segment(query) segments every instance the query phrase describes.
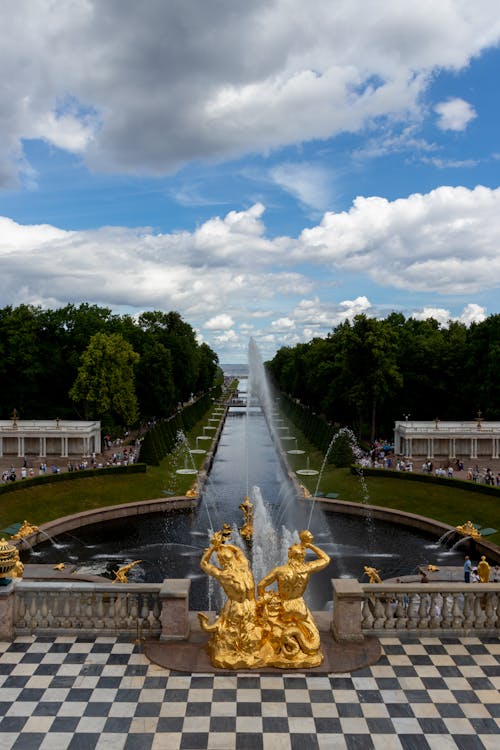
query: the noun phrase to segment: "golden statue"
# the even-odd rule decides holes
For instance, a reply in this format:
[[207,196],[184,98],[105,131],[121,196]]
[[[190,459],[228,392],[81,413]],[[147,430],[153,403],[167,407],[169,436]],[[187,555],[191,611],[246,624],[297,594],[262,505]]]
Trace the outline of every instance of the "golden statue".
[[[300,532],[301,545],[290,546],[287,563],[274,569],[258,583],[259,600],[255,600],[255,584],[248,560],[240,548],[226,542],[228,532],[223,530],[212,535],[210,546],[204,551],[200,563],[202,570],[219,581],[228,598],[215,622],[211,625],[206,614],[198,613],[202,629],[212,633],[207,647],[213,666],[233,669],[256,668],[267,666],[286,668],[312,667],[320,664],[322,660],[319,632],[303,597],[311,574],[325,568],[330,560],[329,556],[312,543],[313,538],[309,531]],[[317,560],[305,562],[305,554],[308,549],[316,554]],[[216,552],[220,567],[213,564],[210,557]],[[277,583],[277,590],[266,591],[272,583]]]
[[27,520],[24,520],[23,523],[17,532],[11,536],[11,539],[21,539],[31,535],[39,531],[38,527],[29,523]]
[[198,497],[198,486],[196,481],[192,486],[192,487],[188,489],[186,493],[186,497],[193,498]]
[[440,570],[438,566],[432,564],[428,564],[427,570],[430,572],[437,572]]
[[473,538],[481,538],[481,533],[477,530],[472,521],[468,520],[467,522],[462,525],[455,526],[456,531],[465,536],[470,536]]
[[16,546],[14,556],[15,564],[10,574],[12,578],[22,578],[24,571],[24,565],[20,559],[19,551]]
[[133,562],[119,568],[115,573],[115,578],[112,583],[128,583],[128,579],[127,574],[131,569],[133,567],[143,560],[137,560]]
[[54,570],[62,570],[65,568],[65,564],[66,563],[63,562],[59,563],[54,566]]
[[373,567],[368,566],[364,566],[364,572],[369,578],[369,583],[372,584],[378,583],[382,583],[382,581],[379,574],[381,570],[378,570]]
[[477,571],[480,579],[482,583],[488,583],[490,576],[490,566],[486,559],[487,558],[483,555],[477,567]]
[[[207,646],[213,666],[234,669],[258,666],[262,666],[259,650],[262,634],[261,628],[256,624],[256,608],[254,579],[247,558],[241,549],[226,542],[229,528],[225,526],[222,530],[214,533],[210,541],[210,546],[205,549],[200,562],[200,566],[204,572],[213,577],[219,582],[228,598],[215,622],[210,624],[207,615],[198,613],[201,628],[212,634]],[[210,560],[215,551],[220,567],[216,567]]]
[[[289,546],[287,563],[274,569],[260,581],[257,588],[259,596],[259,608],[264,628],[264,640],[271,645],[273,652],[267,660],[268,666],[281,667],[312,667],[321,664],[323,657],[320,647],[320,639],[319,632],[312,616],[303,598],[311,574],[323,569],[330,563],[330,557],[313,543],[313,536],[307,529],[299,533],[301,544]],[[306,550],[311,550],[318,558],[306,563]],[[266,592],[267,587],[276,582],[278,592]]]
[[240,533],[243,538],[247,541],[251,540],[253,536],[253,520],[254,506],[250,501],[248,496],[245,496],[244,501],[238,506],[242,511],[244,519],[244,525],[240,529]]

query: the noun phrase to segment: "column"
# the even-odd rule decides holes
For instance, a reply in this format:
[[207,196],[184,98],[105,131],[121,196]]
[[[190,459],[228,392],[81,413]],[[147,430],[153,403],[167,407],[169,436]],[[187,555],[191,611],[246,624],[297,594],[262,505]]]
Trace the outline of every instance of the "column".
[[165,579],[159,593],[161,604],[161,610],[160,619],[162,626],[160,641],[183,640],[187,640],[190,632],[189,617],[189,593],[191,580],[187,579]]
[[0,437],[0,456],[3,456],[3,437]]
[[46,437],[41,437],[39,440],[39,457],[42,458],[46,457]]
[[477,438],[471,438],[471,451],[470,458],[473,459],[477,458]]
[[362,631],[362,613],[363,591],[361,584],[356,579],[332,579],[333,593],[332,632],[337,641],[362,641],[364,638]]
[[456,457],[455,452],[456,446],[456,442],[455,438],[450,438],[449,441],[449,458],[451,459]]
[[61,457],[68,457],[68,437],[61,437]]
[[18,436],[18,457],[24,457],[25,453],[24,448],[24,436]]
[[429,453],[428,451],[429,458],[434,458],[434,441],[433,437],[431,437],[427,440],[429,440]]

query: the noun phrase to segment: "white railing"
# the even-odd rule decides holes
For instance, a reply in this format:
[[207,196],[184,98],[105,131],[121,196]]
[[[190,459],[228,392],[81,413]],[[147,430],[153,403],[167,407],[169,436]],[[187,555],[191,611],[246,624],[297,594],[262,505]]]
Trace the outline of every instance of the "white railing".
[[188,606],[190,583],[188,579],[167,579],[158,584],[126,584],[56,581],[29,581],[15,579],[9,585],[0,587],[0,640],[13,640],[16,636],[28,634],[39,635],[79,634],[86,635],[123,635],[140,638],[156,637],[162,640],[178,640],[186,638],[189,633],[189,617]]
[[500,627],[500,583],[474,584],[438,582],[433,583],[391,584],[360,584],[356,581],[334,580],[333,631],[342,640],[360,639],[365,635],[381,635],[391,631],[396,632],[439,634],[466,634],[475,632],[498,634]]
[[75,632],[96,634],[140,634],[144,637],[160,635],[161,630],[160,614],[161,610],[160,594],[161,584],[136,584],[132,587],[127,584],[97,584],[81,582],[68,584],[48,582],[19,581],[16,586],[16,592],[14,608],[14,631],[16,635],[30,633],[45,634]]

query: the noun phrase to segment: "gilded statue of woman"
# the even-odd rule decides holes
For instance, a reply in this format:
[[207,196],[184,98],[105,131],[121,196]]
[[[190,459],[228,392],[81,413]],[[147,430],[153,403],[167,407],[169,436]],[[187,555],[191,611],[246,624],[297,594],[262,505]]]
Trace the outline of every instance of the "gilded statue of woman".
[[[318,666],[321,662],[323,657],[321,652],[319,632],[312,616],[303,598],[311,574],[323,569],[330,563],[330,557],[313,543],[313,536],[308,530],[300,532],[301,545],[293,545],[288,549],[288,562],[275,568],[260,581],[257,588],[259,597],[259,607],[266,612],[261,615],[267,624],[265,639],[271,644],[274,654],[266,663],[277,667]],[[316,559],[308,561],[304,560],[308,549],[316,555]],[[277,593],[265,590],[276,582],[277,586]]]

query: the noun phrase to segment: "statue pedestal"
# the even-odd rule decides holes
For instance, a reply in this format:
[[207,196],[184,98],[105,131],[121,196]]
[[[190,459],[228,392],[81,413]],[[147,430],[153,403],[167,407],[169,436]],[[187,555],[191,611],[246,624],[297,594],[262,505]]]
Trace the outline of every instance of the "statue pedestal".
[[364,638],[361,627],[362,619],[362,611],[363,593],[361,585],[356,579],[332,579],[333,593],[333,606],[332,631],[334,638],[338,641],[362,641]]
[[189,601],[190,579],[165,579],[160,591],[161,609],[160,619],[162,626],[162,630],[159,641],[186,640],[189,636],[190,632],[189,617]]

